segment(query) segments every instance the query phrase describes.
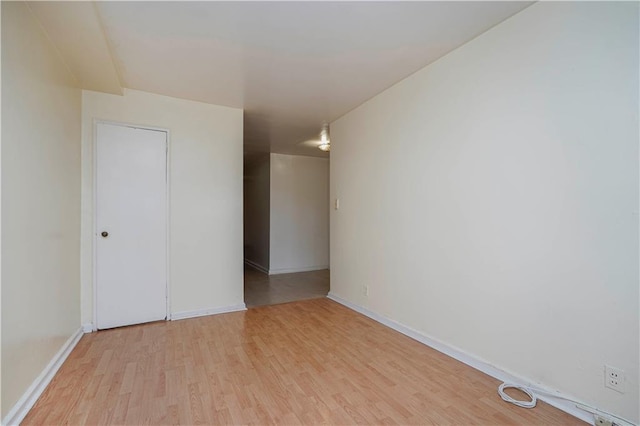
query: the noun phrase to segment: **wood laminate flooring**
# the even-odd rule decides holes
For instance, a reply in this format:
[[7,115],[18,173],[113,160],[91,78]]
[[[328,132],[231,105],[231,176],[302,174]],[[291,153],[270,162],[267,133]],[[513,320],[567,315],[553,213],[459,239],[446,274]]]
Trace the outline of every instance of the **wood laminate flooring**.
[[329,269],[297,273],[270,275],[258,271],[252,268],[245,266],[244,279],[244,291],[245,303],[247,307],[251,307],[284,303],[300,300],[325,297],[329,291]]
[[528,410],[503,402],[497,394],[498,381],[328,299],[324,298],[256,308],[244,311],[170,322],[161,322],[90,333],[82,338],[24,421],[23,425],[84,424],[390,424],[480,424],[487,425],[510,424],[579,424],[578,420],[542,402],[534,409]]

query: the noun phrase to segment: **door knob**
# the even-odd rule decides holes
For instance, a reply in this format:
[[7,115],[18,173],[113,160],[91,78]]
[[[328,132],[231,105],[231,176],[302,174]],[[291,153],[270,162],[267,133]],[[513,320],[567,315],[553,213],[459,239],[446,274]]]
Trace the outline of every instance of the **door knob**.
[[107,233],[109,232],[104,231],[102,233],[101,231],[101,236],[106,238],[109,234]]

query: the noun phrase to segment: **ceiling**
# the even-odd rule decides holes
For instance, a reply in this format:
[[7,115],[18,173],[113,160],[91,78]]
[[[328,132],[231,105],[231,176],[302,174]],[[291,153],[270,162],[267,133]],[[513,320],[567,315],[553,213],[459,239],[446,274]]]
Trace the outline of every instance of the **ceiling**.
[[529,2],[143,2],[33,2],[29,4],[83,88],[121,94],[122,87],[245,109],[245,151],[325,156],[320,150],[300,143],[310,139],[316,139],[323,123],[333,121],[390,86],[528,6]]

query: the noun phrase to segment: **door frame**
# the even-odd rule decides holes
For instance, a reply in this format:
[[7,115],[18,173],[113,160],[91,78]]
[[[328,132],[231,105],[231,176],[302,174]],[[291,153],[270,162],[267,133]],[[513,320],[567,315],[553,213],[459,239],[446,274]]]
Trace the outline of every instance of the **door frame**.
[[92,139],[92,222],[92,286],[93,296],[92,329],[94,332],[98,330],[97,325],[97,242],[98,238],[97,219],[97,128],[99,124],[111,125],[146,130],[164,132],[166,135],[166,163],[165,168],[166,202],[165,210],[166,216],[166,266],[165,270],[166,278],[166,288],[165,292],[166,296],[166,321],[171,320],[171,297],[170,274],[170,225],[171,221],[170,212],[170,167],[171,161],[170,156],[171,136],[168,128],[114,121],[94,118],[93,120]]

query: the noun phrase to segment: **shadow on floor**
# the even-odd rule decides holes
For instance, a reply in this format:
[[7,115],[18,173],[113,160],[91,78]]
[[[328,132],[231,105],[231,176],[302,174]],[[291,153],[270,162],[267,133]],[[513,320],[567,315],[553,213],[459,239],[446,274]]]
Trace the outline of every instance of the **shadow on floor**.
[[301,300],[325,297],[329,291],[329,270],[323,270],[288,274],[268,275],[245,265],[244,276],[244,298],[247,308],[283,303]]

